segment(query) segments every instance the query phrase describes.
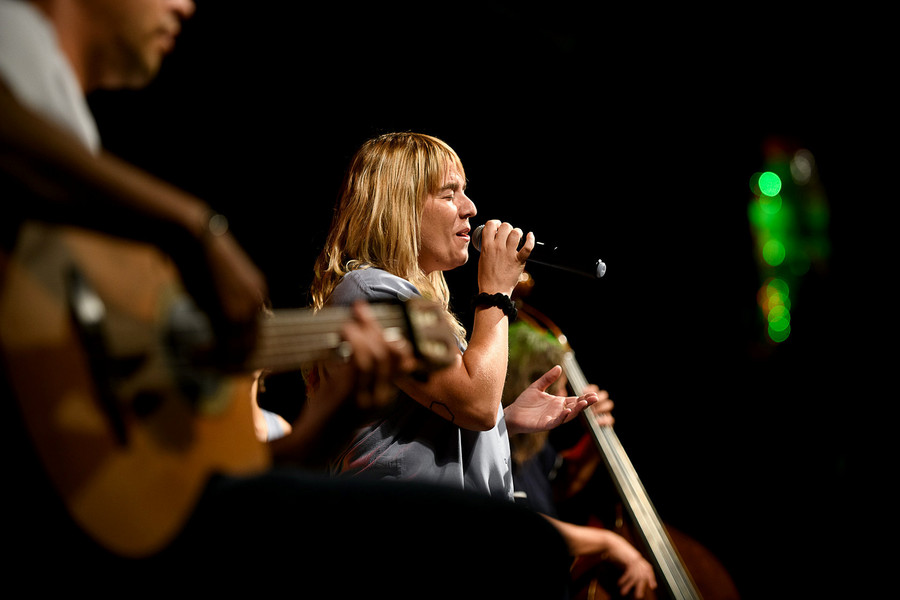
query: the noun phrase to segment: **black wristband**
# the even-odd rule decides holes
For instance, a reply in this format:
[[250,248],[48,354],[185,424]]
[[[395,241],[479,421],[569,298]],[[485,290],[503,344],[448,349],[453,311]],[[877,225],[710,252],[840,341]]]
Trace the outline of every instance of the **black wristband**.
[[496,307],[501,309],[511,322],[515,320],[517,316],[517,309],[508,295],[500,293],[490,294],[484,293],[480,293],[473,298],[472,303],[473,309],[477,307]]

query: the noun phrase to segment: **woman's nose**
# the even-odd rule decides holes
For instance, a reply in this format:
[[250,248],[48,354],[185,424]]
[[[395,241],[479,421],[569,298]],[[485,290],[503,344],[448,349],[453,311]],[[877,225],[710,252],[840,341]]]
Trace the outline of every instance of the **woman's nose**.
[[475,205],[469,197],[462,193],[462,201],[459,208],[460,214],[463,218],[469,218],[474,216],[478,213]]

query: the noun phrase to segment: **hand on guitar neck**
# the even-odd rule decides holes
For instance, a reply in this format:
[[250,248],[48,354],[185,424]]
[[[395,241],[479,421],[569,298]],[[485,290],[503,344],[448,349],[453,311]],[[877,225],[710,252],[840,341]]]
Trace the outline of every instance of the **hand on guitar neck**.
[[[341,346],[340,357],[317,364],[307,375],[309,399],[296,421],[289,426],[286,436],[271,441],[270,446],[276,459],[290,462],[301,461],[307,465],[323,462],[343,445],[357,428],[392,405],[397,396],[396,379],[409,376],[419,371],[423,366],[406,337],[386,333],[370,305],[358,302],[351,309],[349,317],[340,327]],[[323,378],[329,385],[319,385]]]

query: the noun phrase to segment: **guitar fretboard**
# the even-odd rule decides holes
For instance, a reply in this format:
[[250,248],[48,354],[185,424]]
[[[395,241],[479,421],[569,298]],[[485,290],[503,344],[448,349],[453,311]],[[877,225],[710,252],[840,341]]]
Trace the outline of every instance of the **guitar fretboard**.
[[[351,317],[350,307],[327,307],[317,312],[310,309],[284,309],[275,311],[272,315],[260,319],[257,345],[248,362],[251,368],[281,372],[299,369],[303,364],[332,357],[342,347],[341,328]],[[387,339],[398,339],[406,333],[407,325],[406,317],[401,306],[372,304],[370,309],[383,329]]]

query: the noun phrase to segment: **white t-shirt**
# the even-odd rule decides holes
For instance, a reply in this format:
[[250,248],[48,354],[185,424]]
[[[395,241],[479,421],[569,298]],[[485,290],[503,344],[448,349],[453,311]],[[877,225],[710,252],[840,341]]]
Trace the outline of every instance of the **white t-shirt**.
[[71,66],[59,46],[55,29],[45,15],[30,3],[16,0],[0,0],[0,76],[19,102],[41,116],[73,134],[95,153],[100,150],[100,136],[83,91]]

